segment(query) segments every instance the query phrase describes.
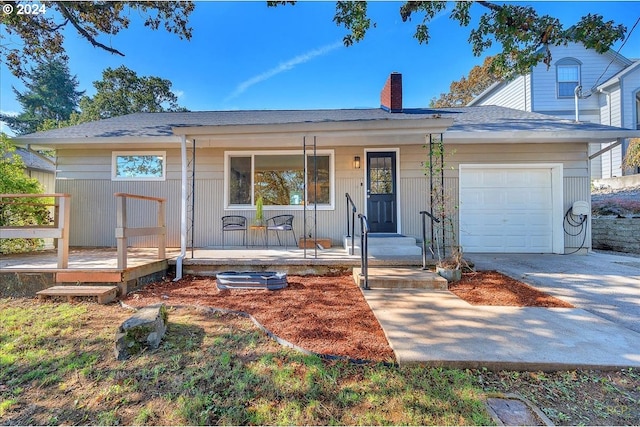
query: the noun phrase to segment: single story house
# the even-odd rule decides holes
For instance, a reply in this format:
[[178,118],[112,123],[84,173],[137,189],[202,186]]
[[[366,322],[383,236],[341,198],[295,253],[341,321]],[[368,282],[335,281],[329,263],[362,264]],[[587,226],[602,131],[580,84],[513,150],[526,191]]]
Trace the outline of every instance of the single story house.
[[[576,201],[590,202],[589,144],[640,136],[640,131],[572,121],[541,114],[494,106],[433,109],[405,108],[402,104],[402,75],[393,72],[381,92],[381,108],[289,111],[225,111],[138,113],[22,136],[17,143],[56,148],[57,156],[56,192],[71,194],[71,245],[88,247],[115,246],[115,192],[119,192],[166,198],[167,246],[184,247],[190,230],[195,248],[222,245],[221,218],[226,215],[243,215],[250,221],[255,217],[258,195],[263,197],[265,217],[281,214],[294,214],[293,224],[296,236],[313,235],[340,242],[346,232],[347,193],[361,213],[368,217],[373,233],[397,233],[421,239],[421,211],[429,208],[428,138],[442,135],[445,151],[444,183],[456,209],[457,238],[467,253],[478,252],[563,253],[590,248],[590,231],[585,238],[564,231],[565,215]],[[241,233],[228,233],[227,244],[243,245]],[[149,219],[132,209],[129,220],[141,223]],[[140,238],[133,244],[152,246],[150,239]],[[315,220],[303,220],[312,210]]]

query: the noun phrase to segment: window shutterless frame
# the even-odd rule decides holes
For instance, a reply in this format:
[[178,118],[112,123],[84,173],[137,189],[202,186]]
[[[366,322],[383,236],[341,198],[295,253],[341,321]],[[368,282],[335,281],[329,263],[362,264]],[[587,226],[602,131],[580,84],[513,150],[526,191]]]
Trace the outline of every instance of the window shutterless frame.
[[574,98],[574,89],[581,84],[581,62],[573,58],[562,58],[555,64],[556,68],[556,94],[558,98]]
[[112,157],[111,177],[113,181],[162,181],[166,180],[166,151],[113,151]]
[[[295,171],[282,172],[289,175],[292,184],[295,179],[294,174],[303,172],[302,163],[303,150],[275,150],[273,151],[231,151],[225,152],[224,163],[224,202],[225,210],[231,210],[254,209],[258,192],[256,186],[265,185],[265,180],[256,179],[257,174],[263,174],[281,169],[286,171],[296,157],[300,157],[300,163]],[[290,210],[301,210],[306,206],[313,206],[313,197],[317,194],[319,199],[323,197],[323,201],[317,204],[319,210],[335,210],[335,170],[334,150],[317,150],[316,154],[319,159],[328,157],[328,162],[324,160],[324,177],[318,183],[323,192],[314,194],[313,161],[313,155],[307,153],[306,164],[307,173],[306,182],[306,188],[307,194],[302,194],[301,188],[305,188],[297,181],[297,187],[290,191],[288,204],[269,204],[267,200],[263,203],[265,210],[285,209]],[[282,164],[278,164],[280,159]]]

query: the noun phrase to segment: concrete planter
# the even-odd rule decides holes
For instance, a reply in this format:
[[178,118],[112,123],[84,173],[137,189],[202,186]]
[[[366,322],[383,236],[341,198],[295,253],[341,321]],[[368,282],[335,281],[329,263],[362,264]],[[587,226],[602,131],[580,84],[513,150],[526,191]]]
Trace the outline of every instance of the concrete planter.
[[445,267],[436,266],[436,273],[447,280],[449,282],[456,282],[461,280],[462,276],[462,269],[457,269]]

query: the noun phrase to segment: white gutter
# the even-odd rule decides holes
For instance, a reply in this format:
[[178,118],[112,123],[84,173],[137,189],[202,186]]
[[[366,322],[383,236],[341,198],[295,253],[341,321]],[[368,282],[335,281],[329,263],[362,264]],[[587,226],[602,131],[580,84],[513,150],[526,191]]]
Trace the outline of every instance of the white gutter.
[[181,138],[181,229],[180,233],[181,237],[180,253],[176,261],[176,276],[173,281],[181,280],[182,276],[183,266],[183,261],[186,256],[187,232],[187,163],[186,140],[186,136],[182,135]]

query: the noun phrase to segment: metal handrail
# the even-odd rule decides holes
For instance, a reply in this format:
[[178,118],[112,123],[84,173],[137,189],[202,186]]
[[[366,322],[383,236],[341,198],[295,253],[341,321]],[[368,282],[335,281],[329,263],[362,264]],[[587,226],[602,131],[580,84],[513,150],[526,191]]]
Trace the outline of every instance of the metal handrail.
[[[349,193],[344,193],[347,201],[346,209],[347,225],[347,233],[346,237],[351,237],[351,254],[354,254],[355,236],[355,217],[357,209]],[[351,209],[351,219],[348,217]]]
[[[431,218],[431,229],[433,229],[433,222],[439,223],[441,221],[431,213],[426,211],[420,211],[419,214],[422,215],[422,255],[423,265],[422,269],[424,270],[428,269],[427,264],[427,259],[426,226],[426,218],[427,216]],[[431,250],[432,258],[436,258],[433,250]]]
[[363,285],[362,288],[366,290],[370,290],[368,283],[368,234],[370,230],[368,222],[366,216],[362,214],[358,214],[358,218],[360,219],[361,233],[361,272],[360,274]]

